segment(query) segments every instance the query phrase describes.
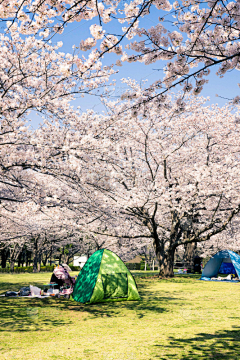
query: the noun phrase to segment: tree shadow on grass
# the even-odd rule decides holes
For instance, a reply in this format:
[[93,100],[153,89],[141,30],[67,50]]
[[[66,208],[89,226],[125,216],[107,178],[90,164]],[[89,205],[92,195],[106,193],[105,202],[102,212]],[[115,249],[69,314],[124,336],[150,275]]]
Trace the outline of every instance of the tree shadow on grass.
[[[233,327],[233,330],[220,330],[213,333],[198,333],[195,337],[184,339],[180,339],[172,337],[169,337],[169,345],[164,345],[166,350],[166,354],[168,350],[172,351],[173,349],[178,350],[176,355],[176,351],[170,353],[163,356],[154,355],[156,358],[160,358],[163,360],[175,360],[206,360],[213,359],[236,360],[240,360],[240,327]],[[163,345],[158,345],[154,345],[154,347],[163,347]]]
[[[93,318],[106,317],[115,317],[132,316],[139,319],[150,315],[153,313],[157,315],[168,311],[168,303],[173,302],[178,305],[184,299],[177,297],[172,297],[172,293],[164,292],[164,296],[160,296],[161,294],[157,291],[152,291],[149,282],[142,282],[138,289],[142,301],[125,301],[101,303],[85,305],[69,300],[67,300],[62,297],[60,299],[54,298],[39,299],[37,298],[10,298],[0,297],[0,331],[45,331],[50,330],[56,326],[71,324],[75,315],[83,321],[89,316]],[[1,288],[7,290],[18,290],[27,284],[18,282],[19,283],[1,283]],[[33,284],[42,287],[41,280]]]
[[160,314],[169,311],[163,305],[160,298],[158,298],[159,303],[152,301],[151,302],[145,301],[122,301],[101,303],[89,304],[79,304],[75,302],[71,304],[66,304],[66,307],[70,310],[76,312],[83,311],[88,314],[94,317],[112,317],[125,316],[127,311],[133,311],[135,316],[138,318],[142,318],[146,316],[153,312],[156,314]]
[[201,274],[197,273],[193,274],[179,274],[175,273],[173,278],[161,278],[158,273],[151,271],[149,273],[147,272],[145,273],[141,271],[135,271],[135,272],[131,274],[134,276],[135,280],[138,279],[148,280],[155,279],[155,280],[158,279],[159,281],[172,282],[178,282],[181,280],[184,282],[189,282],[193,280],[197,280],[201,278]]
[[26,331],[31,331],[52,330],[54,327],[68,324],[71,322],[69,319],[65,319],[62,312],[61,303],[59,307],[59,302],[52,299],[46,299],[30,298],[32,299],[24,298],[8,298],[2,297],[0,300],[0,332],[13,331],[11,332]]
[[135,316],[138,318],[142,318],[148,316],[153,313],[157,315],[163,313],[168,312],[169,302],[174,302],[178,307],[185,298],[173,297],[171,292],[164,292],[165,296],[161,296],[158,291],[152,291],[150,288],[148,292],[149,284],[147,283],[142,283],[138,290],[140,296],[142,300],[140,301],[122,301],[88,304],[81,304],[74,301],[66,302],[66,307],[70,310],[77,312],[83,311],[93,317],[110,317],[123,316],[128,311],[133,311]]
[[140,319],[141,318],[148,316],[153,313],[157,315],[168,311],[168,302],[174,302],[179,305],[184,298],[177,297],[173,297],[172,292],[168,292],[164,291],[164,296],[161,296],[161,293],[159,291],[155,291],[151,289],[151,283],[148,281],[141,281],[137,284],[139,294],[142,300],[140,301],[119,301],[107,302],[88,304],[84,304],[78,303],[74,301],[70,301],[65,303],[67,308],[75,312],[79,312],[83,311],[87,314],[93,317],[110,317],[125,316],[128,310],[134,312],[134,316]]
[[[148,316],[152,314],[160,314],[168,311],[164,304],[167,301],[172,301],[167,297],[162,297],[152,298],[151,301],[132,301],[112,302],[92,304],[86,305],[62,298],[58,299],[54,298],[41,299],[37,298],[8,298],[2,297],[0,300],[0,332],[49,331],[59,326],[64,326],[72,324],[75,318],[77,318],[82,321],[89,318],[103,318],[132,317],[136,319],[140,319]],[[177,300],[173,298],[175,302]]]

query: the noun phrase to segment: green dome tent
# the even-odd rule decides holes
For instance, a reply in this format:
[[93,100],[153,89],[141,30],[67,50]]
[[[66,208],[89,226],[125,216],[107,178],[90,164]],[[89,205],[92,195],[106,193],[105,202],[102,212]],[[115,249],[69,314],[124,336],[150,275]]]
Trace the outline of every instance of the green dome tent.
[[141,300],[137,290],[136,284],[130,272],[120,258],[114,253],[106,249],[102,249],[95,252],[88,260],[79,274],[75,284],[72,296],[75,301],[83,303],[90,303],[129,300]]

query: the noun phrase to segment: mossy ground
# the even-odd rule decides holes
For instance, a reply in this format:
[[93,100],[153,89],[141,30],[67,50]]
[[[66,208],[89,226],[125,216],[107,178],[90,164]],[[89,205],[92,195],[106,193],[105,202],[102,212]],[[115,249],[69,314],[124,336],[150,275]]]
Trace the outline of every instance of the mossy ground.
[[[134,360],[166,359],[173,360],[179,360],[240,359],[240,314],[239,310],[240,284],[198,281],[199,276],[180,275],[170,280],[160,280],[151,272],[134,272],[142,302],[119,302],[84,305],[63,299],[46,299],[10,298],[0,297],[0,353],[1,359],[61,359]],[[18,290],[22,286],[31,284],[42,285],[49,281],[51,274],[46,272],[39,274],[19,274],[14,275],[4,274],[0,275],[0,293],[10,290]]]

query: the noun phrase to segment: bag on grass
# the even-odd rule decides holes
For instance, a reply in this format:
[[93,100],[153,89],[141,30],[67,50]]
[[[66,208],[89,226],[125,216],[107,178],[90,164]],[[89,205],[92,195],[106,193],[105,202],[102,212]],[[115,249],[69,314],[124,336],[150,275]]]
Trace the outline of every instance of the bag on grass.
[[18,293],[13,291],[7,291],[5,294],[6,297],[12,297],[15,296],[13,297],[18,296]]
[[35,286],[30,285],[30,291],[32,296],[36,296],[41,295],[41,289]]
[[31,294],[30,289],[30,288],[28,285],[27,287],[23,287],[20,289],[18,294],[20,295],[18,296],[29,296]]

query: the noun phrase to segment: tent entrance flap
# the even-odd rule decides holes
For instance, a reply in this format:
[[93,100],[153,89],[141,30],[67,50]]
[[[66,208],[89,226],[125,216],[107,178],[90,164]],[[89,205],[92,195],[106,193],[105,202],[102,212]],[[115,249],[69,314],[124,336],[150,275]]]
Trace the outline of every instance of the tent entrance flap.
[[117,273],[113,274],[103,274],[101,275],[104,292],[104,299],[113,298],[127,298],[128,296],[128,280],[127,273]]
[[226,259],[223,259],[223,260],[218,272],[220,273],[218,274],[232,274],[237,275],[236,271],[231,261],[232,260],[227,259],[229,261],[225,261]]

